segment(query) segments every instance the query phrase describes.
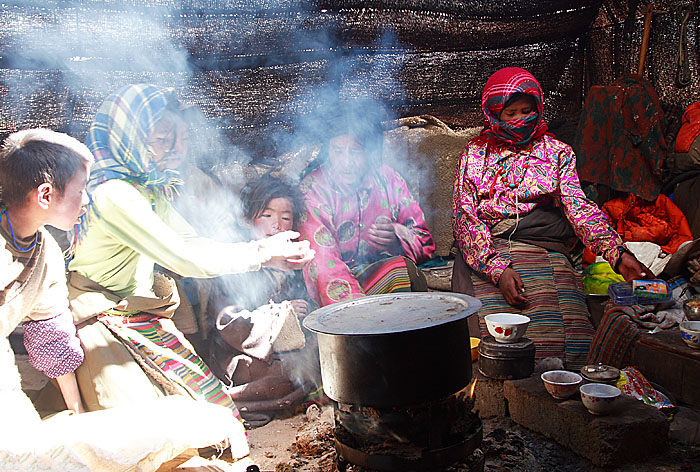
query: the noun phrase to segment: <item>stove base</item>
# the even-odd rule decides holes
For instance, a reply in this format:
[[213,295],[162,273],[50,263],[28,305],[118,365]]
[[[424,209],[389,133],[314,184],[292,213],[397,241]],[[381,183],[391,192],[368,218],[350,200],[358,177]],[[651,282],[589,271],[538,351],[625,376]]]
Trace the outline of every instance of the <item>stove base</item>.
[[[470,464],[469,472],[483,472],[483,454],[476,449],[481,445],[483,434],[481,420],[477,418],[476,429],[461,441],[443,448],[429,450],[425,449],[404,456],[388,454],[376,454],[363,451],[344,444],[336,438],[335,442],[338,470],[345,472],[348,464],[353,464],[363,468],[379,471],[440,471],[462,460]],[[477,456],[470,459],[470,455]]]

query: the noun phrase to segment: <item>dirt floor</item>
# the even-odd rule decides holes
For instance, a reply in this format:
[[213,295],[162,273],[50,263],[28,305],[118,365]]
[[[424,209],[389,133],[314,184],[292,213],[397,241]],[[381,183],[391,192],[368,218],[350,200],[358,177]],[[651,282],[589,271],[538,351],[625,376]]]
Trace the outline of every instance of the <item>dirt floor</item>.
[[[597,468],[587,460],[536,433],[521,427],[507,418],[483,419],[484,437],[481,450],[485,458],[484,472],[600,472],[614,470],[624,472],[642,471],[657,472],[700,472],[700,446],[687,446],[673,441],[665,453],[643,463],[631,464],[616,468]],[[248,431],[253,462],[259,466],[261,471],[288,472],[333,472],[337,470],[332,442],[332,406],[326,405],[320,409],[314,405],[306,411],[290,417],[275,419],[266,425]],[[467,471],[458,464],[450,468],[448,472]],[[348,472],[365,472],[359,468],[350,466]]]

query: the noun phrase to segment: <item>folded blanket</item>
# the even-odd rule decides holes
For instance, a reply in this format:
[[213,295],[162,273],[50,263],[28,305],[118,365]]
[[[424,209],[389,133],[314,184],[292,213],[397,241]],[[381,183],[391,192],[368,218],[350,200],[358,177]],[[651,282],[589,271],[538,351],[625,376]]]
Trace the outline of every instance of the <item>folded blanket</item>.
[[290,351],[303,348],[305,344],[305,337],[301,329],[296,312],[289,300],[281,303],[270,303],[257,308],[253,311],[241,310],[236,306],[230,306],[226,308],[217,316],[216,327],[221,336],[229,346],[243,353],[260,360],[267,362],[273,353]]

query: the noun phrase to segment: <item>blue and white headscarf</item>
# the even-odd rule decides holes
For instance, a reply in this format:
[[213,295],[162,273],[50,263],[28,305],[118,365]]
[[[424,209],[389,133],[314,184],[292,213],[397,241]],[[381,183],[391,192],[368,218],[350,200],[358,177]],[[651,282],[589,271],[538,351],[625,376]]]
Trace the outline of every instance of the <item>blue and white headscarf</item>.
[[90,127],[85,143],[95,158],[88,185],[89,193],[102,182],[113,179],[128,180],[136,184],[171,195],[173,190],[182,183],[177,170],[171,169],[159,170],[153,161],[147,142],[149,131],[163,116],[167,109],[177,110],[180,105],[173,89],[146,84],[133,84],[125,87],[109,97],[102,103]]
[[[108,180],[119,179],[128,181],[136,186],[145,188],[152,192],[159,192],[171,199],[182,182],[176,169],[159,170],[152,159],[152,153],[147,143],[150,130],[164,115],[167,110],[178,110],[181,106],[173,89],[147,84],[133,84],[125,87],[107,98],[100,107],[89,129],[85,143],[95,158],[87,185],[89,195],[98,185]],[[100,216],[91,201],[76,230],[75,244],[86,231],[89,220]]]

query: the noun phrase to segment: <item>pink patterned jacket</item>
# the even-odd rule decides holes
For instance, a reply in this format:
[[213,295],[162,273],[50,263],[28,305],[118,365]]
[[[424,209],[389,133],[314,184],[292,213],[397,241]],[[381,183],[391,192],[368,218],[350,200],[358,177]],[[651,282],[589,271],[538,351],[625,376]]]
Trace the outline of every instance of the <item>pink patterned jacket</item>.
[[594,202],[587,199],[581,188],[576,168],[575,154],[570,146],[546,134],[518,151],[504,148],[496,149],[491,148],[486,156],[486,145],[470,143],[460,156],[455,178],[453,197],[453,229],[456,241],[463,253],[466,262],[473,270],[486,275],[496,284],[509,261],[494,249],[490,230],[495,224],[504,219],[527,214],[539,205],[552,203],[561,207],[579,239],[596,254],[602,256],[614,266],[620,254],[621,238],[611,227],[607,218]]
[[[323,166],[315,170],[303,179],[300,185],[305,200],[306,214],[301,219],[298,230],[302,239],[308,239],[316,252],[315,259],[305,267],[304,274],[310,295],[323,306],[340,301],[364,296],[364,292],[348,267],[356,264],[373,262],[392,255],[404,255],[419,264],[429,260],[435,250],[435,243],[425,224],[423,211],[411,195],[403,178],[390,167],[383,165],[376,172],[366,174],[358,190],[344,189],[329,176]],[[372,223],[394,223],[395,232],[400,240],[402,254],[389,254],[381,253],[367,242],[367,234]]]

